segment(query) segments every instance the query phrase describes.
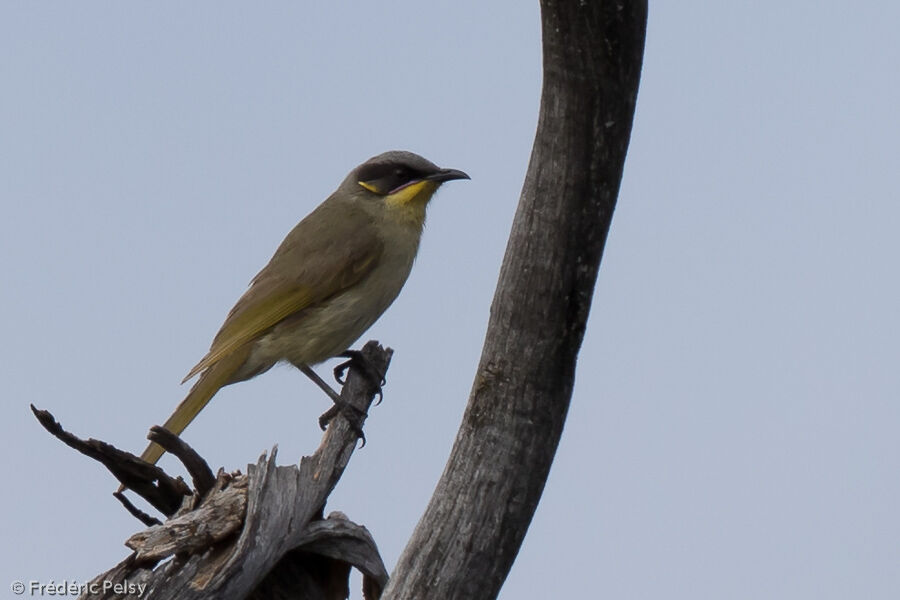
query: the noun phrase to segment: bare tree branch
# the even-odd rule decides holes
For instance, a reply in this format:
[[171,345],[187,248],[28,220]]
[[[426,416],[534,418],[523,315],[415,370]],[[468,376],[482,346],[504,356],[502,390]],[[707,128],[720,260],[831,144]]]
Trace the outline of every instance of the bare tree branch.
[[[31,409],[41,424],[46,430],[72,448],[104,465],[118,480],[137,492],[155,508],[166,516],[174,514],[181,505],[184,497],[190,495],[191,491],[182,479],[168,476],[160,467],[147,463],[130,453],[120,450],[105,442],[94,439],[83,440],[64,430],[51,413],[31,405]],[[142,514],[128,502],[120,499],[127,509],[147,523],[138,513]]]
[[645,0],[543,0],[542,9],[544,81],[536,140],[493,303],[484,349],[463,420],[448,463],[428,507],[398,563],[383,597],[391,600],[431,598],[495,599],[516,555],[540,497],[562,430],[572,392],[577,354],[581,344],[602,253],[618,193],[635,106],[643,52],[647,8]]
[[[349,568],[354,565],[363,573],[366,598],[376,599],[387,582],[387,573],[369,532],[337,512],[322,520],[324,505],[355,449],[368,410],[380,386],[354,364],[340,395],[346,409],[336,413],[314,455],[302,458],[298,466],[275,466],[276,450],[249,467],[247,475],[219,473],[213,480],[205,461],[181,439],[155,427],[151,437],[184,461],[198,488],[192,495],[185,484],[135,457],[96,440],[83,441],[63,430],[48,412],[34,410],[41,423],[63,442],[98,460],[158,501],[153,481],[186,489],[188,495],[166,496],[159,503],[172,518],[134,535],[125,544],[135,551],[120,564],[90,582],[82,598],[102,599],[123,598],[207,599],[212,598],[302,598],[310,600],[342,600],[347,597]],[[371,341],[362,349],[362,359],[381,373],[386,372],[393,351]],[[132,506],[128,509],[146,523],[153,519]],[[122,496],[123,504],[132,505]]]

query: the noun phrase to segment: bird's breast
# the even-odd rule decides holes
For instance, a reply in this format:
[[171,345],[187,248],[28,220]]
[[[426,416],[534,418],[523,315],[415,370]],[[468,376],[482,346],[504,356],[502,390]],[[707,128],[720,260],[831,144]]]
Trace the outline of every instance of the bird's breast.
[[251,362],[270,363],[286,361],[296,365],[304,364],[309,365],[318,363],[345,351],[380,317],[396,298],[409,276],[418,246],[418,237],[413,244],[397,244],[396,237],[391,244],[385,246],[382,256],[373,270],[357,283],[321,302],[283,320],[257,341],[251,354]]

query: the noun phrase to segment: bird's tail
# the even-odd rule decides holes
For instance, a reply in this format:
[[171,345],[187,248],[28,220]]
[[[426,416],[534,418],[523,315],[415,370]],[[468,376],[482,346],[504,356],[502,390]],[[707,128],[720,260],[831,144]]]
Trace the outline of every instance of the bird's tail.
[[[245,361],[249,353],[249,348],[240,349],[222,358],[205,370],[187,395],[163,425],[164,428],[177,435],[181,433],[187,426],[208,403],[221,387],[233,382],[232,378]],[[164,453],[164,449],[152,441],[141,455],[141,459],[154,465]]]

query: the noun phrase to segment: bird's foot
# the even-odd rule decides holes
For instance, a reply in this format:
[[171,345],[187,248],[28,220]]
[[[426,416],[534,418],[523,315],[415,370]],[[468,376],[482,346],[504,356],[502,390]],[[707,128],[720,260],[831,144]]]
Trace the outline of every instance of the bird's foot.
[[360,351],[349,350],[337,355],[349,359],[334,368],[334,375],[335,379],[339,384],[344,385],[346,381],[345,374],[348,368],[352,366],[360,369],[373,385],[377,397],[374,403],[377,406],[383,400],[383,393],[382,388],[386,383],[384,375],[367,360],[365,358]]
[[320,428],[324,431],[330,423],[338,414],[342,413],[347,420],[351,429],[355,432],[362,443],[361,448],[366,445],[366,438],[362,428],[363,421],[367,417],[367,413],[345,402],[334,402],[336,403],[318,418]]

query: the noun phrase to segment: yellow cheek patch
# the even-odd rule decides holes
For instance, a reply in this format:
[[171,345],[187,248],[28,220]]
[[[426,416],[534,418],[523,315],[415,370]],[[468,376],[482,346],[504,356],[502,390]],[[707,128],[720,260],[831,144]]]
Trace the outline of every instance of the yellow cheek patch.
[[359,185],[365,189],[373,193],[379,193],[376,187],[366,182],[360,181],[358,181],[358,185]]
[[427,202],[435,192],[438,186],[435,182],[426,180],[417,182],[407,186],[392,194],[386,196],[385,201],[388,205],[400,206],[409,204],[416,201],[423,203]]

